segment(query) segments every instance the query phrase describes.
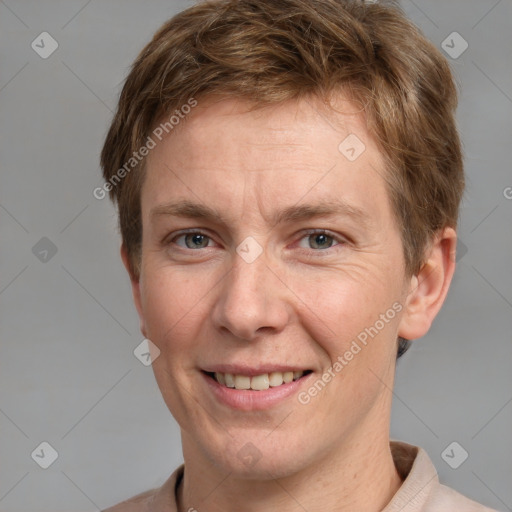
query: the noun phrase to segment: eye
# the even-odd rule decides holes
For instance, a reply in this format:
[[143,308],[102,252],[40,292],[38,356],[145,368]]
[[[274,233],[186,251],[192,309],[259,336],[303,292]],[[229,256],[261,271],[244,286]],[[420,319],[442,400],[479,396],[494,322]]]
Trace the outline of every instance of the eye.
[[[302,237],[299,243],[299,247],[307,249],[312,249],[316,251],[320,250],[324,251],[333,247],[335,242],[339,242],[338,245],[341,245],[346,241],[340,237],[328,234],[325,230],[310,230],[306,235]],[[306,242],[306,247],[301,243],[305,240]]]
[[[169,241],[174,243],[180,247],[187,249],[201,249],[205,248],[209,246],[209,242],[211,242],[211,238],[203,233],[198,231],[193,231],[191,232],[183,233],[173,238],[173,239]],[[183,239],[185,245],[176,242],[181,239]]]
[[[298,243],[298,247],[310,252],[326,252],[337,245],[342,245],[347,242],[344,238],[338,235],[330,234],[324,230],[318,229],[307,231],[300,239]],[[210,236],[198,230],[191,230],[177,235],[165,242],[166,246],[173,244],[184,250],[191,250],[204,249],[213,246],[214,242]]]

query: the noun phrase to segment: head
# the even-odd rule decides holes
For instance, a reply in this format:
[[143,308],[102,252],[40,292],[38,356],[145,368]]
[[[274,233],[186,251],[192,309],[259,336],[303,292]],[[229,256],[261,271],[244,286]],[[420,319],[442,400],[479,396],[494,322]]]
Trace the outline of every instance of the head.
[[[207,459],[228,468],[255,472],[235,456],[251,439],[274,472],[281,475],[316,461],[341,439],[348,440],[361,427],[384,423],[375,436],[386,432],[395,359],[406,349],[406,341],[424,336],[444,301],[453,272],[458,211],[464,185],[461,150],[455,123],[456,89],[446,60],[405,17],[394,2],[282,0],[218,0],[198,4],[167,21],[138,56],[127,79],[100,158],[108,191],[118,207],[123,259],[131,279],[142,332],[161,350],[152,366],[165,401],[182,428],[185,446],[197,448]],[[220,404],[208,393],[210,373],[286,364],[305,371],[297,401],[286,400],[272,408],[235,410]],[[291,418],[274,431],[286,413]],[[319,433],[313,444],[307,432]]]

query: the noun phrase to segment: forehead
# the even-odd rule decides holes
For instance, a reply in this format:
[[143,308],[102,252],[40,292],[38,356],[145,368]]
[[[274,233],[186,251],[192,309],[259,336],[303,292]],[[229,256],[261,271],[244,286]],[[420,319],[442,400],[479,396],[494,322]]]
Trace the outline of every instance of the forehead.
[[[257,108],[250,102],[241,98],[229,99],[205,98],[166,139],[177,137],[182,150],[187,150],[187,163],[189,155],[198,163],[208,159],[208,167],[213,167],[212,156],[225,160],[227,156],[233,157],[237,154],[260,156],[261,153],[289,156],[295,154],[302,159],[309,153],[314,153],[316,161],[322,156],[318,150],[319,138],[328,138],[322,149],[331,141],[333,153],[337,154],[339,143],[349,134],[356,135],[367,144],[373,144],[367,132],[364,113],[361,108],[338,94],[333,103],[333,108],[326,105],[316,96],[301,100],[293,100]],[[179,152],[174,157],[182,161]]]
[[251,110],[252,105],[242,99],[201,101],[189,116],[148,154],[147,173],[142,196],[143,209],[168,202],[171,198],[195,196],[196,202],[214,203],[223,208],[235,207],[239,197],[251,198],[258,203],[260,211],[268,210],[269,218],[273,206],[291,206],[307,196],[308,201],[343,198],[355,207],[372,210],[377,217],[387,205],[387,195],[383,178],[384,166],[383,158],[366,128],[364,115],[359,107],[340,96],[333,104],[334,110],[314,99],[293,101]]

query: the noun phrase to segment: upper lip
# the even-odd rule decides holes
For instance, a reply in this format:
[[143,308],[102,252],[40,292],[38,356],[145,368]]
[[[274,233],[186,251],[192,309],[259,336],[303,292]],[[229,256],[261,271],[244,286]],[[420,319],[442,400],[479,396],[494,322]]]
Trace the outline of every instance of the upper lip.
[[204,372],[213,373],[217,372],[220,373],[238,375],[255,376],[275,372],[281,372],[306,371],[310,369],[299,366],[291,365],[263,364],[259,365],[230,364],[220,364],[216,365],[209,365],[201,368]]

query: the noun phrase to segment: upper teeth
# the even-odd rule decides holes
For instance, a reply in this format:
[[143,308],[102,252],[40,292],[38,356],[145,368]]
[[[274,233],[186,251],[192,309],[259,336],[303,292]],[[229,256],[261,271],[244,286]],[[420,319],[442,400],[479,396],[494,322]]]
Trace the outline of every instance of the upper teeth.
[[271,387],[276,387],[289,382],[296,380],[304,375],[304,371],[289,371],[285,372],[272,372],[250,377],[245,375],[236,375],[225,373],[215,372],[215,378],[220,384],[230,388],[234,388],[240,390],[246,390],[250,389],[255,390],[265,390]]

